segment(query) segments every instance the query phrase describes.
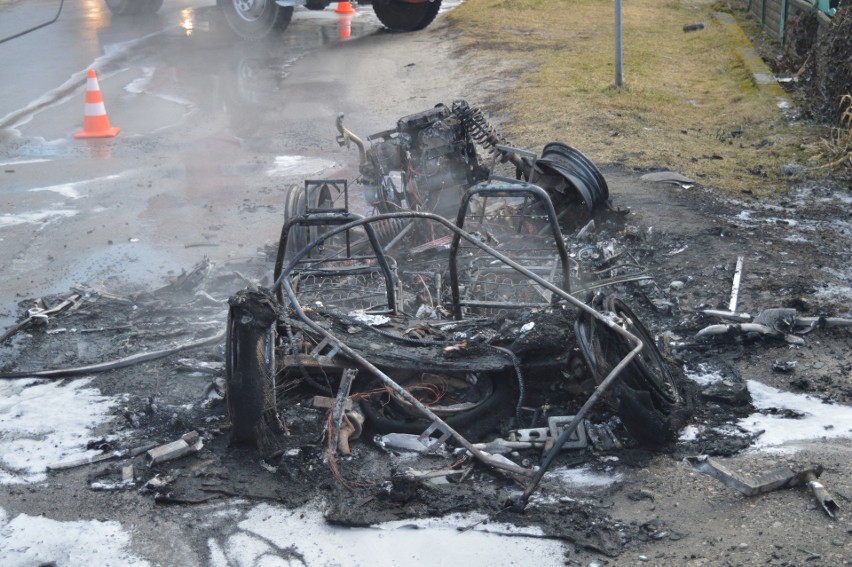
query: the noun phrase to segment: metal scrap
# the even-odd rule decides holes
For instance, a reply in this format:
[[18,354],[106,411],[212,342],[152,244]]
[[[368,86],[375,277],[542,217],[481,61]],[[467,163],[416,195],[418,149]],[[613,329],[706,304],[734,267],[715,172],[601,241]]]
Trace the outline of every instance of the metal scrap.
[[55,306],[48,308],[45,306],[43,298],[38,300],[36,306],[27,311],[27,318],[13,326],[0,336],[0,345],[9,338],[19,331],[38,321],[46,323],[50,316],[55,315],[69,308],[75,308],[81,303],[81,295],[76,293],[71,293],[65,299]]
[[763,474],[752,480],[731,470],[720,463],[706,455],[687,457],[687,461],[696,470],[717,479],[727,486],[736,490],[747,496],[753,496],[770,492],[778,489],[806,485],[810,488],[821,507],[830,518],[835,518],[839,507],[825,488],[817,479],[823,473],[823,468],[819,466],[794,471],[788,467],[780,467]]
[[151,466],[165,461],[179,458],[198,451],[202,448],[203,443],[197,431],[193,431],[184,435],[179,439],[169,443],[151,449],[146,452]]
[[696,338],[718,335],[725,335],[733,332],[746,333],[756,333],[772,337],[783,338],[788,344],[803,345],[805,340],[797,335],[809,333],[816,329],[824,327],[847,327],[852,326],[852,319],[832,317],[799,317],[797,311],[792,308],[773,308],[764,310],[754,317],[745,314],[713,310],[703,310],[704,314],[718,317],[737,322],[711,325],[702,329],[696,334]]
[[[378,213],[366,219],[349,212],[347,180],[310,180],[288,193],[272,284],[266,298],[281,307],[252,339],[258,348],[237,348],[238,340],[229,338],[227,357],[245,356],[247,375],[233,378],[235,387],[252,378],[261,393],[242,414],[251,433],[260,407],[274,410],[276,382],[269,377],[294,376],[337,397],[331,416],[329,444],[336,452],[346,429],[359,427],[344,410],[352,379],[332,387],[329,375],[354,367],[365,375],[362,407],[373,425],[385,432],[402,425],[405,432],[375,437],[381,448],[429,453],[444,452],[444,442],[452,439],[458,448],[494,470],[520,477],[527,488],[510,506],[521,511],[555,457],[564,448],[585,448],[588,444],[583,423],[592,408],[623,374],[635,378],[632,393],[618,386],[619,398],[638,398],[624,413],[637,412],[632,425],[641,432],[639,406],[660,417],[682,402],[652,338],[623,301],[593,304],[576,299],[572,280],[582,279],[579,291],[650,277],[614,239],[600,244],[587,257],[569,257],[560,222],[591,227],[588,221],[609,200],[606,181],[591,161],[569,145],[554,142],[543,147],[542,156],[507,146],[479,110],[457,100],[450,109],[443,104],[399,120],[396,127],[362,139],[343,127],[343,116],[338,116],[339,143],[358,145],[364,198]],[[532,431],[520,431],[521,440],[496,440],[486,444],[473,443],[459,430],[469,424],[452,417],[480,408],[480,413],[466,417],[482,427],[482,414],[514,420],[510,427],[520,427],[527,389],[524,363],[543,376],[586,377],[573,385],[589,397],[573,416],[553,418],[535,440]],[[422,381],[425,373],[444,372],[477,388],[469,398],[449,396],[441,384]],[[402,286],[396,262],[411,261],[415,253],[417,263],[448,255],[448,266],[403,274],[402,283],[411,278],[415,288]],[[547,452],[540,466],[519,465],[501,455],[520,448],[540,448]],[[410,317],[416,309],[418,316],[453,318],[454,330],[432,327],[422,318],[413,331]],[[592,349],[606,343],[596,357],[564,345],[582,332]],[[237,312],[229,313],[230,336],[241,336],[242,320]],[[497,161],[515,166],[516,179],[496,175]],[[482,164],[476,152],[477,145],[493,155],[491,169]],[[506,312],[523,312],[525,320],[509,323]],[[233,423],[240,409],[229,403]],[[573,268],[592,268],[577,278]],[[417,387],[434,395],[414,396]],[[530,321],[546,310],[549,318]],[[249,435],[242,442],[261,441]],[[385,254],[393,248],[400,258]],[[507,415],[514,400],[515,415]]]
[[[332,408],[331,422],[331,426],[329,434],[329,446],[332,451],[339,449],[342,453],[346,454],[350,453],[348,441],[349,437],[356,431],[354,425],[347,419],[347,424],[346,433],[341,437],[341,428],[344,418],[345,406],[349,396],[351,386],[353,381],[357,375],[357,369],[346,368],[343,373],[335,402]],[[360,434],[360,425],[357,432]]]
[[829,317],[800,317],[794,308],[774,308],[762,310],[757,316],[737,312],[737,305],[744,264],[744,256],[739,256],[736,264],[728,310],[724,311],[709,309],[703,310],[704,314],[735,322],[710,325],[697,332],[696,338],[735,333],[755,333],[777,338],[783,338],[789,345],[804,345],[804,340],[798,334],[806,334],[818,328],[829,326],[852,326],[852,319]]

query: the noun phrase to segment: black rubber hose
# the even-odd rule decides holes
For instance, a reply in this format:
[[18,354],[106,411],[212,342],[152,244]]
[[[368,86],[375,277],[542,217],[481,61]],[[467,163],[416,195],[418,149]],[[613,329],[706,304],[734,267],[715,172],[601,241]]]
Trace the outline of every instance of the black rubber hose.
[[215,335],[195,342],[185,344],[169,349],[135,354],[127,357],[107,362],[80,367],[53,370],[31,371],[24,371],[0,373],[0,379],[13,379],[33,377],[40,378],[60,379],[110,371],[169,356],[187,350],[215,344],[221,341],[225,336],[225,332],[223,331]]

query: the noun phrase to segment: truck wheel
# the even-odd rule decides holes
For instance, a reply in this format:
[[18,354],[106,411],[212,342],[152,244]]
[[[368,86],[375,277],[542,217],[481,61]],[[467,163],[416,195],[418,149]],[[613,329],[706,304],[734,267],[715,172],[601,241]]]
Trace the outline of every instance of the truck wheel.
[[149,15],[156,13],[163,4],[163,0],[105,0],[106,5],[112,14],[120,16],[140,14]]
[[274,29],[283,30],[289,25],[293,12],[293,7],[282,7],[275,4],[274,0],[219,0],[224,16],[230,28],[241,38],[252,41],[262,39],[271,33]]
[[441,0],[428,1],[417,3],[413,3],[400,0],[374,0],[373,9],[380,22],[392,32],[406,32],[422,30],[432,23],[440,10]]
[[276,371],[275,357],[277,317],[274,300],[268,292],[242,290],[229,300],[230,308],[228,313],[226,347],[226,397],[231,423],[231,443],[256,445],[261,449],[271,435],[282,432],[283,427],[279,419],[276,407],[275,377]]
[[135,0],[105,0],[106,5],[112,14],[120,16],[135,14],[139,12],[139,3]]
[[153,15],[162,7],[163,0],[145,0],[141,9],[141,13]]

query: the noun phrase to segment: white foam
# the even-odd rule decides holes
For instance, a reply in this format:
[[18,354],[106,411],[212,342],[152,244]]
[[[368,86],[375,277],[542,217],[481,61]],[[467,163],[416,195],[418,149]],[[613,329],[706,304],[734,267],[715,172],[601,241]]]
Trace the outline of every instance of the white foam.
[[59,218],[67,218],[78,214],[78,210],[68,209],[46,209],[38,211],[30,211],[18,214],[14,214],[6,213],[0,214],[0,228],[2,228],[24,224],[45,224],[50,221]]
[[142,94],[146,92],[146,88],[153,76],[156,68],[152,67],[142,67],[143,76],[132,81],[124,87],[124,90],[132,94]]
[[7,512],[0,508],[0,564],[6,566],[55,565],[59,567],[73,567],[84,565],[149,566],[149,562],[141,559],[130,552],[130,536],[117,521],[58,521],[39,516],[20,514],[10,519]]
[[848,303],[850,297],[852,297],[852,287],[841,285],[830,283],[832,284],[825,284],[816,288],[814,292],[814,297],[819,299],[837,301]]
[[689,367],[685,367],[685,375],[690,379],[700,385],[705,386],[724,380],[724,377],[719,370],[715,370],[705,363],[699,363],[695,369]]
[[303,156],[276,156],[273,167],[266,171],[269,176],[290,176],[313,175],[325,170],[333,167],[337,164],[331,161],[318,158],[311,158]]
[[699,436],[701,429],[695,425],[688,425],[684,427],[679,436],[678,440],[682,442],[689,442],[697,440]]
[[0,162],[0,167],[15,165],[33,164],[36,163],[48,162],[52,160],[50,160],[43,158],[39,158],[35,159],[29,159],[15,160],[3,162]]
[[[468,531],[459,531],[485,519],[483,515],[452,515],[439,518],[404,520],[382,524],[373,528],[339,528],[325,522],[319,503],[311,503],[299,509],[289,510],[274,505],[262,504],[252,508],[238,525],[238,530],[223,541],[208,540],[210,563],[216,567],[230,565],[345,565],[349,567],[384,567],[404,565],[483,565],[562,564],[562,543],[543,539],[522,537],[505,537],[505,535],[540,534],[538,530],[524,530],[510,525],[493,522],[483,523]],[[303,561],[294,556],[288,562],[288,550],[301,556]]]
[[556,481],[567,486],[579,488],[603,488],[611,486],[623,480],[623,475],[619,473],[613,474],[596,472],[587,467],[582,467],[578,468],[559,468],[553,469],[544,474],[544,479]]
[[42,381],[30,379],[0,381],[0,483],[14,483],[37,482],[45,480],[47,465],[67,460],[94,456],[97,452],[84,449],[95,427],[107,421],[115,400],[101,395],[97,389],[86,387],[92,379],[82,379],[63,384],[58,381]]
[[775,408],[792,410],[804,414],[800,419],[792,419],[777,415],[767,415],[756,413],[738,421],[738,426],[752,433],[763,431],[752,444],[752,449],[773,452],[795,452],[797,441],[848,437],[852,437],[852,407],[836,404],[827,404],[814,397],[782,391],[753,380],[747,382],[754,406],[759,409]]

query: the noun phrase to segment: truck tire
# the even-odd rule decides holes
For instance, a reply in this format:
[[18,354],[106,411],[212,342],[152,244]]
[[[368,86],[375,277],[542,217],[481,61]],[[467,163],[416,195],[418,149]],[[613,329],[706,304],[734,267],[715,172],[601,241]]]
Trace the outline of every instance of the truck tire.
[[229,26],[237,35],[246,40],[253,41],[261,39],[267,36],[274,30],[283,31],[290,23],[294,8],[278,6],[273,0],[218,0],[218,3]]
[[377,17],[384,26],[393,32],[408,32],[422,30],[432,23],[439,11],[441,4],[441,0],[435,0],[430,2],[412,3],[399,0],[374,0],[373,9]]
[[105,0],[106,5],[112,14],[119,16],[126,16],[139,14],[144,15],[151,15],[157,12],[162,5],[163,0]]

